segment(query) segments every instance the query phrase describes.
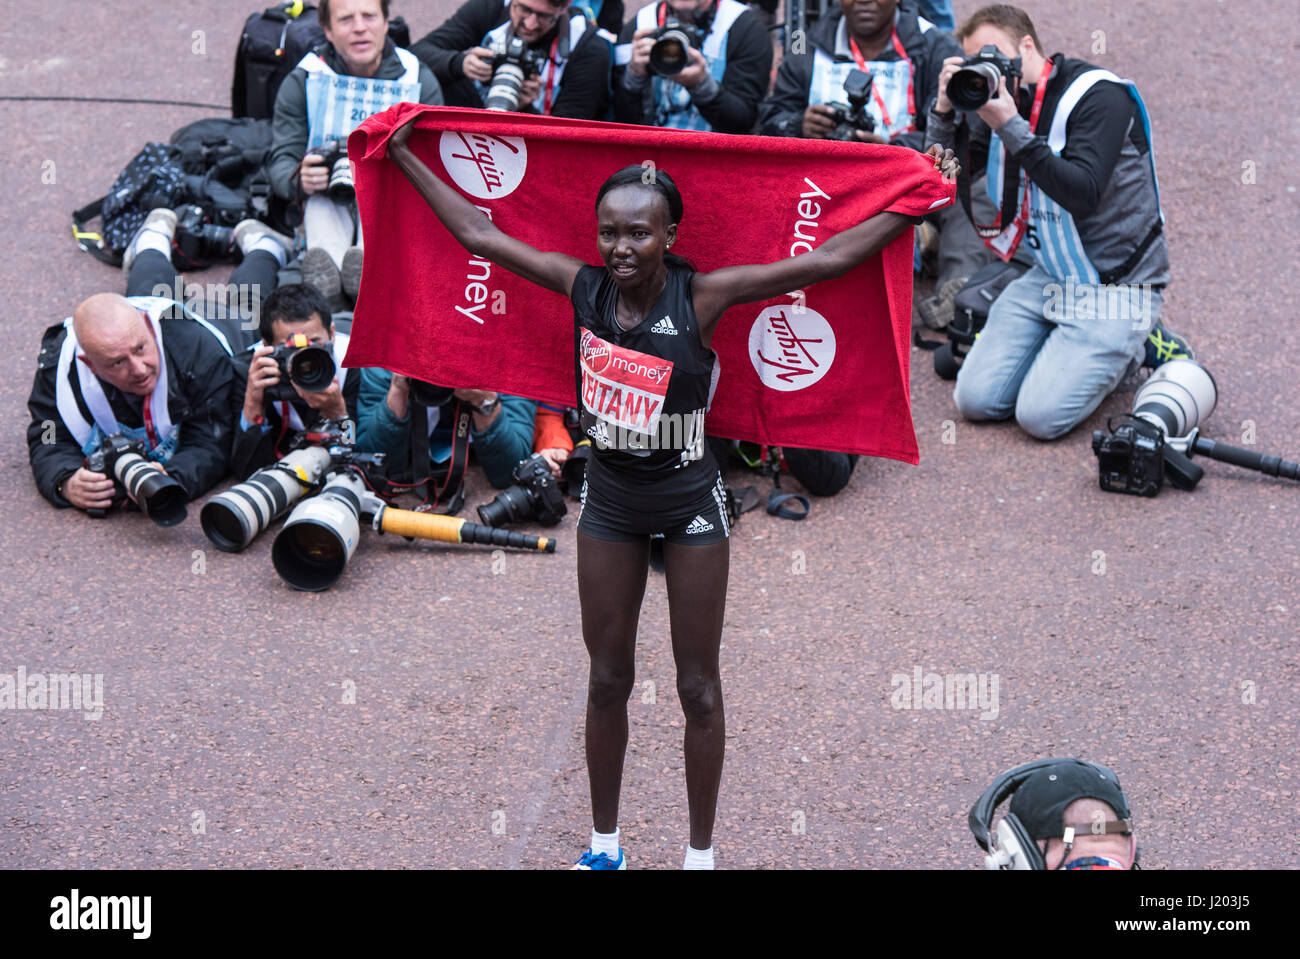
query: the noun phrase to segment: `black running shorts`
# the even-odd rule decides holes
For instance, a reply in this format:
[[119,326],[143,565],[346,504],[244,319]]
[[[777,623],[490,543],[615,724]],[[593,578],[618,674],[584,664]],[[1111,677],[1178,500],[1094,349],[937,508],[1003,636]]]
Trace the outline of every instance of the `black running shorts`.
[[594,461],[589,463],[587,477],[584,483],[578,529],[596,539],[618,542],[633,542],[660,535],[667,542],[689,545],[710,545],[729,538],[729,518],[726,511],[726,488],[720,472],[713,470],[714,482],[709,486],[692,481],[693,495],[665,497],[662,487],[675,485],[674,480],[666,479],[647,484],[648,488],[641,491],[612,477],[598,466],[593,470]]

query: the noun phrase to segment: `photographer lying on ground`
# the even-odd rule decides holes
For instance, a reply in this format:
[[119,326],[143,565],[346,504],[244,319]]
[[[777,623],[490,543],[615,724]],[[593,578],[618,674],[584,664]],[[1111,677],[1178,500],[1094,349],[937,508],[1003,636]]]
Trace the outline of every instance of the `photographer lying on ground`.
[[974,169],[987,162],[989,191],[1003,216],[985,232],[987,244],[1008,256],[1023,242],[1034,256],[1035,266],[1008,285],[990,308],[987,324],[960,368],[953,398],[967,420],[1000,420],[1013,416],[1025,431],[1043,440],[1061,437],[1088,416],[1144,357],[1152,365],[1190,352],[1185,342],[1158,326],[1169,264],[1145,107],[1134,86],[1081,60],[1043,56],[1034,25],[1024,11],[1006,3],[980,8],[957,31],[967,56],[983,61],[966,69],[958,56],[946,60],[927,127],[928,142],[959,148],[959,127],[968,124]]
[[[356,419],[356,401],[360,371],[342,368],[348,337],[336,334],[325,298],[315,289],[297,283],[279,287],[262,305],[259,329],[261,338],[255,349],[235,355],[232,421],[237,421],[231,453],[231,470],[242,480],[258,469],[271,464],[289,452],[303,432],[327,420]],[[298,352],[310,346],[324,352]]]
[[[112,437],[139,444],[140,453],[183,488],[186,500],[202,495],[226,473],[230,450],[231,343],[216,328],[171,299],[149,294],[180,286],[170,258],[178,219],[172,210],[153,209],[124,252],[123,266],[128,275],[127,298],[113,293],[96,294],[79,305],[73,317],[46,330],[28,406],[32,417],[28,430],[29,456],[38,491],[55,506],[100,511],[125,498],[124,489],[110,475],[86,468],[82,462]],[[233,242],[243,251],[244,259],[231,277],[230,291],[238,291],[242,310],[275,287],[276,273],[285,258],[283,242],[262,223],[247,219],[234,228]]]

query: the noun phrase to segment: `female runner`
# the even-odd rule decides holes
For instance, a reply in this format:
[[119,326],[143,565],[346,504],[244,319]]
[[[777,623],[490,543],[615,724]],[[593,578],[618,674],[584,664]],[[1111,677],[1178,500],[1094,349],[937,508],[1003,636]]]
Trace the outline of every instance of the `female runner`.
[[[728,524],[721,473],[704,440],[703,420],[716,380],[715,354],[708,348],[719,317],[733,305],[764,300],[840,276],[877,253],[908,226],[911,218],[886,211],[832,237],[811,252],[768,264],[734,266],[698,274],[685,259],[670,253],[684,210],[672,177],[658,169],[646,184],[643,166],[627,167],[606,180],[596,196],[597,244],[604,266],[595,268],[567,254],[541,251],[507,235],[429,169],[408,147],[414,117],[391,136],[387,153],[464,248],[574,302],[581,423],[593,443],[577,531],[577,566],[583,633],[590,660],[586,724],[586,752],[593,811],[592,844],[573,869],[626,869],[616,822],[628,733],[626,704],[633,688],[635,637],[647,576],[650,537],[662,535],[677,688],[685,717],[684,745],[690,833],[684,868],[713,867],[712,835],[724,750],[724,714],[718,662],[729,566]],[[947,180],[955,178],[958,166],[950,150],[939,154],[937,145],[930,153]]]

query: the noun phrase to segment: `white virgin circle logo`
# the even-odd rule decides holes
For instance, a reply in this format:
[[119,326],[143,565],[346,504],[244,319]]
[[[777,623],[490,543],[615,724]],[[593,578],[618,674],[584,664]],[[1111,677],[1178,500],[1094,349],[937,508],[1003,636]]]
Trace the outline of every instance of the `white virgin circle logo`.
[[766,308],[756,318],[749,335],[748,352],[756,372],[765,386],[783,392],[797,391],[817,383],[827,373],[833,362],[836,348],[835,337],[830,324],[821,314],[804,305],[783,304]]
[[525,141],[521,138],[477,133],[468,134],[445,130],[440,137],[440,156],[447,171],[458,186],[467,193],[480,199],[499,199],[512,193],[522,182],[527,167],[527,153]]

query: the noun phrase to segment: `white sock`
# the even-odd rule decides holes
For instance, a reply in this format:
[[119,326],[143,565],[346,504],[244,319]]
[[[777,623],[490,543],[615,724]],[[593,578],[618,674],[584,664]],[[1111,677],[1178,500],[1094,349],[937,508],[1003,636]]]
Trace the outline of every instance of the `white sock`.
[[592,853],[597,856],[604,852],[614,862],[619,858],[619,842],[620,832],[617,826],[613,833],[607,834],[598,833],[593,827],[591,845]]
[[159,252],[170,259],[172,251],[172,238],[167,234],[151,229],[140,231],[133,244],[135,257],[147,250],[154,250]]
[[280,266],[284,266],[286,262],[286,253],[282,244],[271,236],[263,233],[258,235],[255,241],[248,244],[242,251],[245,256],[255,251],[262,251],[267,252],[274,256]]
[[702,851],[688,845],[683,866],[683,870],[714,870],[714,856],[712,846]]

